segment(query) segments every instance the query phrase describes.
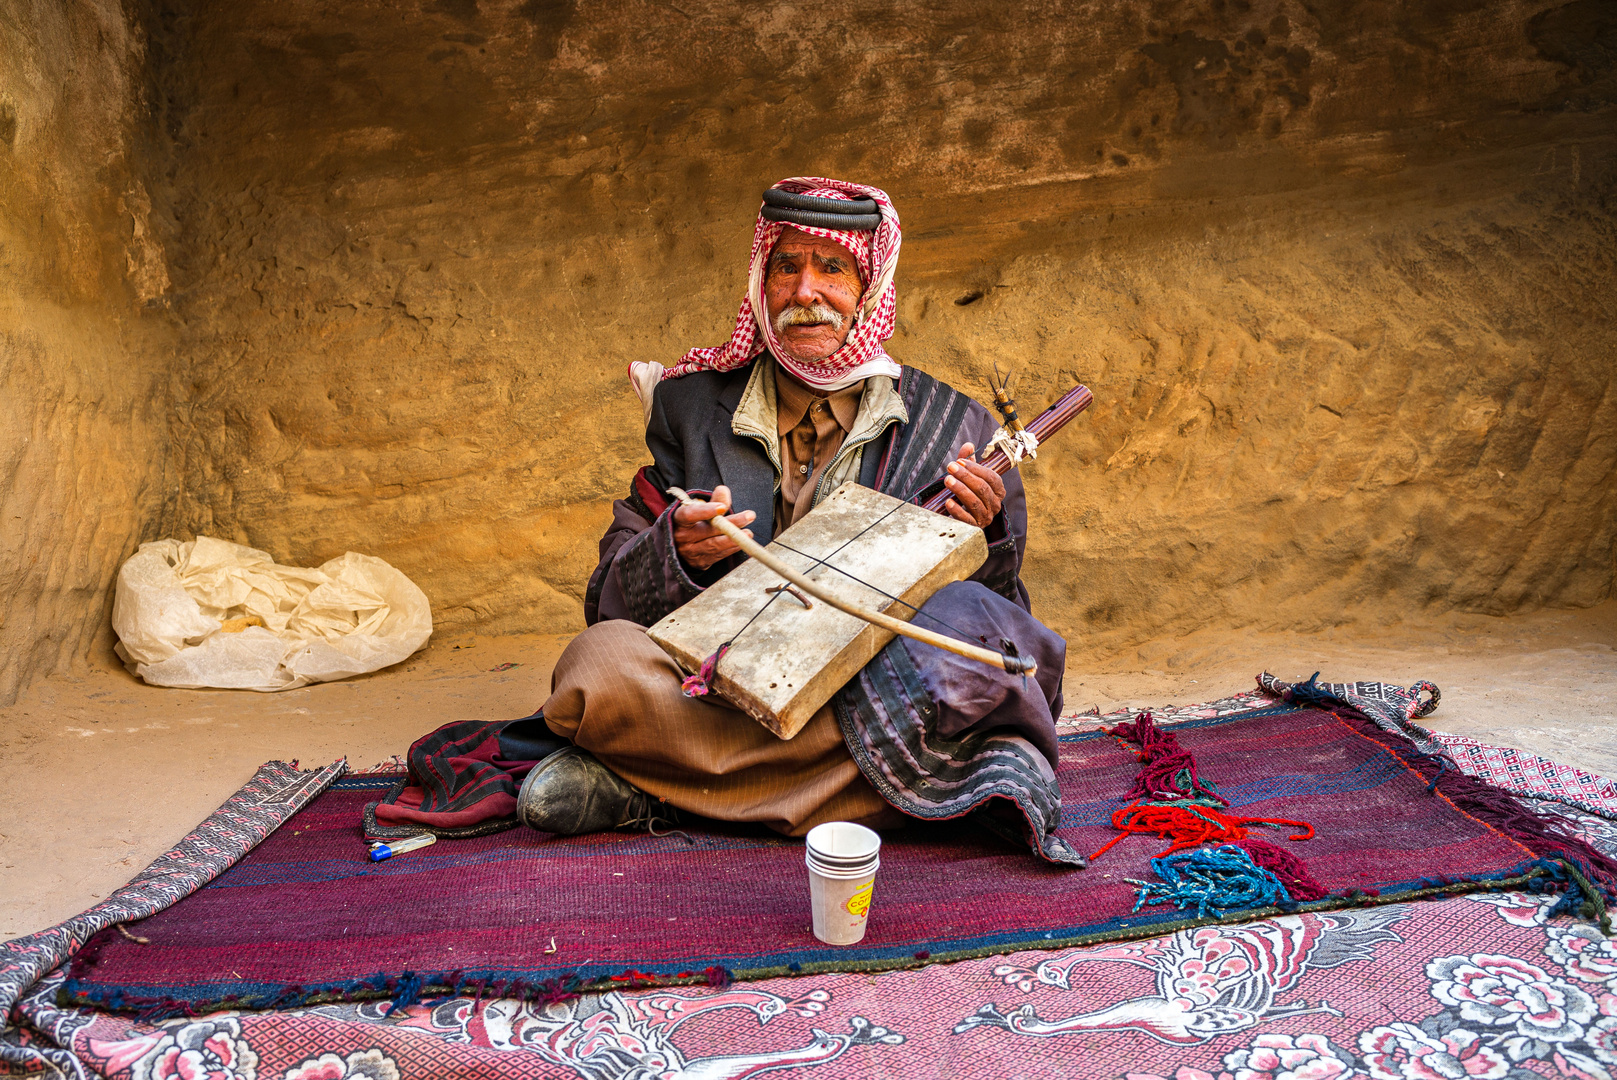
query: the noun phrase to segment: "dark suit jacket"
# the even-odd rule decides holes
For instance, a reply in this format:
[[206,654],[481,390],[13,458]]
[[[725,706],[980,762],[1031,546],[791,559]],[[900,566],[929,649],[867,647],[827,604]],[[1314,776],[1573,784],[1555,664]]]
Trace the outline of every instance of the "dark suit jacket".
[[[731,422],[753,369],[751,365],[729,372],[702,371],[657,384],[645,440],[654,462],[636,474],[628,498],[614,502],[614,521],[600,543],[600,561],[586,591],[586,622],[618,618],[650,625],[686,602],[742,561],[739,556],[699,572],[681,562],[673,546],[669,485],[708,495],[721,484],[731,488],[733,512],[754,511],[753,535],[766,539],[774,535],[776,474],[760,442],[734,433]],[[897,387],[911,420],[895,424],[863,450],[859,483],[904,499],[929,494],[964,441],[983,447],[999,424],[985,407],[916,369],[905,366]],[[1028,609],[1028,596],[1018,577],[1027,533],[1025,496],[1019,475],[1013,470],[1005,476],[1006,496],[1000,515],[988,526],[989,558],[973,578]]]

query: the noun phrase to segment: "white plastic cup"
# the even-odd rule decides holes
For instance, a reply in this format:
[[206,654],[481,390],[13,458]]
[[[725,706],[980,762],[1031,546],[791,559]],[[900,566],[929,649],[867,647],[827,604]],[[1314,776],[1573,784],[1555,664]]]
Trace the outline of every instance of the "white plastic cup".
[[827,944],[847,945],[859,942],[865,935],[873,893],[874,878],[879,866],[880,836],[871,829],[849,822],[826,822],[807,833],[805,862],[808,866],[814,937]]

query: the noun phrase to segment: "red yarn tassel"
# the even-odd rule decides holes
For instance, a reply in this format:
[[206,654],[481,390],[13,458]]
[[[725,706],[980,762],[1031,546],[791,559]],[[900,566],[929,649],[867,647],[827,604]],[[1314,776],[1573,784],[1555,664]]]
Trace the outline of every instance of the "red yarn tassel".
[[1310,824],[1294,820],[1233,817],[1209,807],[1166,806],[1135,803],[1114,812],[1112,823],[1121,833],[1089,858],[1092,862],[1126,836],[1133,834],[1154,834],[1160,839],[1172,838],[1174,843],[1153,858],[1159,858],[1206,843],[1224,843],[1245,839],[1248,825],[1268,825],[1291,826],[1305,831],[1288,837],[1293,842],[1313,838],[1314,830]]
[[688,697],[699,697],[707,695],[711,690],[711,684],[717,664],[727,652],[731,645],[727,642],[719,647],[716,652],[704,661],[698,673],[684,678],[681,684],[682,693]]

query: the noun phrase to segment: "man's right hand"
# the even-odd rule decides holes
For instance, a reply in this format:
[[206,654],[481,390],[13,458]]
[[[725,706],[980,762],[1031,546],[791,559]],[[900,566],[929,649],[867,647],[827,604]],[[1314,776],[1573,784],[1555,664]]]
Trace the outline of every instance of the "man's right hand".
[[[692,505],[680,504],[673,511],[673,539],[680,558],[688,565],[698,569],[706,569],[715,563],[740,551],[737,544],[710,523],[713,519],[726,514],[731,506],[731,494],[727,486],[721,485],[713,493],[709,501]],[[728,515],[728,520],[742,529],[749,538],[752,532],[744,528],[756,518],[752,511]]]

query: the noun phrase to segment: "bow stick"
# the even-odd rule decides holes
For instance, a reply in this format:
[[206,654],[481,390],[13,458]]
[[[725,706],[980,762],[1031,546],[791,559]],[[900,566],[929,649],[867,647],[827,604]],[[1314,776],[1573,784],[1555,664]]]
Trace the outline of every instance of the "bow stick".
[[[1034,675],[1038,666],[1032,659],[1006,655],[920,628],[881,612],[867,610],[838,596],[778,559],[727,519],[723,514],[709,520],[711,524],[737,544],[745,553],[802,590],[845,613],[892,632],[1005,671],[1014,675]],[[679,487],[669,487],[668,492],[686,505],[700,505],[700,501]]]

